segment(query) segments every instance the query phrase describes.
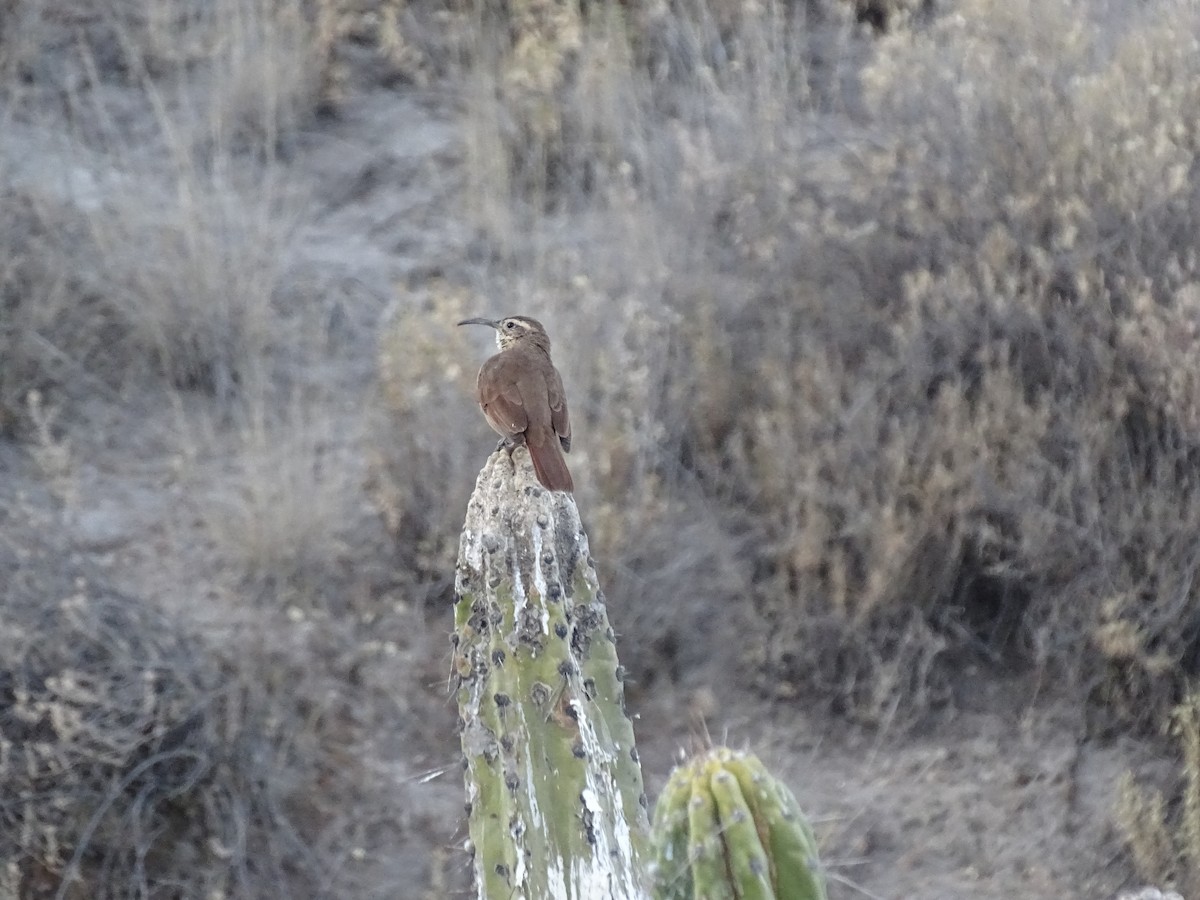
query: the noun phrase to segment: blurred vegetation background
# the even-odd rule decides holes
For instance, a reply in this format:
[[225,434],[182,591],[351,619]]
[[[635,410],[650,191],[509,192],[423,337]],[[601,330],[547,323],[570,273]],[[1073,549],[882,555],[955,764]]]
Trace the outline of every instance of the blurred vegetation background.
[[[484,345],[452,324],[466,315],[528,313],[547,323],[572,405],[578,501],[601,567],[635,704],[700,690],[814,710],[895,736],[966,703],[988,681],[1009,679],[1078,710],[1084,737],[1155,736],[1170,726],[1200,666],[1200,257],[1200,7],[1189,0],[757,0],[667,0],[617,4],[523,0],[104,0],[0,2],[0,553],[0,897],[442,897],[463,884],[442,799],[430,806],[412,788],[445,768],[454,794],[453,715],[443,694],[453,561],[465,502],[492,439],[470,397]],[[1123,819],[1142,876],[1200,887],[1200,837],[1184,829],[1188,778],[1176,777],[1153,809],[1130,781]]]

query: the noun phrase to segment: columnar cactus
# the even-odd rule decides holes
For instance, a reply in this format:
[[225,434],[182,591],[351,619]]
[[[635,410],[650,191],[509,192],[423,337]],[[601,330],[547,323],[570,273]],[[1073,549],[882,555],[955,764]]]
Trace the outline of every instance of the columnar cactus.
[[548,492],[538,484],[524,450],[510,458],[498,450],[482,470],[468,508],[457,567],[453,675],[456,682],[477,893],[480,900],[642,900],[650,895],[660,900],[826,900],[812,832],[788,789],[773,778],[754,756],[719,747],[675,769],[659,800],[655,816],[653,862],[643,848],[647,835],[646,803],[631,723],[624,710],[621,668],[587,543],[571,494]]
[[648,826],[642,780],[631,722],[624,710],[622,672],[587,542],[572,495],[546,492],[537,482],[524,449],[511,457],[497,450],[482,470],[468,508],[457,565],[453,673],[456,683],[477,891],[480,900],[575,900],[639,900],[646,896],[641,874]]
[[653,866],[653,898],[659,900],[826,900],[825,884],[819,866],[814,835],[790,791],[770,774],[755,756],[719,747],[675,768],[656,805],[652,838],[657,853]]

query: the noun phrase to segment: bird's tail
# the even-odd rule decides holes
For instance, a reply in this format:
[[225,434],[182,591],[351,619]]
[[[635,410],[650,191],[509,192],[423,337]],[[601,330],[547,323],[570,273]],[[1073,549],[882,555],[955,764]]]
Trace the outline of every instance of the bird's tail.
[[526,445],[539,481],[547,490],[573,492],[573,480],[556,436],[551,433],[547,439],[536,441],[527,436]]

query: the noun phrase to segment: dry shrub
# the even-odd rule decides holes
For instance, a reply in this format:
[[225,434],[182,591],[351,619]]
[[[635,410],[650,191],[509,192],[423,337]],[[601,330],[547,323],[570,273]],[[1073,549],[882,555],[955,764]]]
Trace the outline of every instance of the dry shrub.
[[415,896],[428,868],[419,851],[451,832],[458,791],[414,790],[408,783],[421,748],[433,746],[429,731],[446,733],[453,723],[440,692],[414,689],[408,679],[417,671],[441,689],[441,650],[420,622],[377,603],[367,607],[309,623],[278,612],[225,604],[184,587],[161,603],[112,591],[97,573],[78,567],[64,520],[46,509],[45,500],[13,486],[0,505],[6,540],[0,542],[0,888],[12,897],[300,897]]
[[[1192,636],[1180,632],[1172,600],[1192,576],[1186,536],[1196,516],[1195,481],[1164,393],[1145,380],[1145,356],[1122,339],[1110,312],[1100,305],[1064,304],[1035,280],[998,274],[1017,270],[1010,262],[993,272],[980,262],[973,275],[955,268],[943,276],[908,277],[900,303],[907,313],[894,327],[891,344],[857,360],[805,341],[803,327],[785,328],[798,349],[768,354],[767,380],[777,397],[744,432],[749,482],[760,487],[759,503],[778,517],[768,615],[777,624],[764,651],[791,680],[854,686],[854,706],[870,710],[934,698],[952,670],[929,664],[946,649],[1006,662],[1034,662],[1074,681],[1120,717],[1150,725],[1174,701],[1180,662],[1189,656]],[[897,653],[908,656],[899,685],[876,676]]]
[[662,196],[678,189],[680,142],[692,137],[732,140],[724,126],[761,129],[769,142],[789,104],[807,99],[809,66],[815,42],[832,36],[835,44],[845,20],[832,15],[833,27],[827,30],[801,6],[784,3],[730,4],[700,2],[580,5],[527,0],[494,9],[473,23],[478,38],[470,48],[466,76],[471,88],[467,121],[470,198],[475,214],[493,229],[492,239],[503,242],[508,219],[485,205],[519,202],[518,212],[555,209],[564,206],[601,208],[633,188]]
[[336,769],[316,730],[300,726],[305,694],[295,677],[272,671],[266,658],[235,665],[141,600],[115,594],[80,580],[72,591],[54,598],[11,590],[0,607],[3,667],[0,671],[0,866],[18,886],[15,896],[104,897],[153,896],[188,885],[186,896],[315,896],[316,876],[327,864],[308,846],[319,826],[319,775]]
[[42,12],[41,5],[36,3],[9,3],[0,9],[0,84],[10,86],[17,77],[27,73],[36,60],[39,42],[40,20]]
[[[359,68],[373,68],[375,79],[388,81],[400,78],[421,82],[427,80],[430,69],[437,66],[425,34],[415,21],[407,0],[316,0],[315,45],[319,59],[321,104],[328,109],[335,109],[345,101],[356,62]],[[369,60],[355,59],[352,50],[366,47]],[[436,2],[435,7],[453,6]]]
[[1195,444],[1196,261],[1186,239],[1200,215],[1200,189],[1189,170],[1197,144],[1182,112],[1196,102],[1195,10],[1177,3],[1138,16],[1131,8],[1115,35],[1117,8],[1082,15],[1070,4],[1007,5],[969,2],[925,33],[885,38],[864,80],[875,115],[900,135],[894,147],[872,162],[885,173],[879,225],[885,260],[908,261],[904,307],[915,302],[930,359],[966,387],[997,365],[978,354],[990,345],[1000,367],[1012,369],[1022,389],[994,417],[998,429],[1020,435],[1019,416],[1044,405],[1046,429],[1023,447],[986,442],[978,466],[1026,470],[1015,490],[992,476],[1010,505],[1019,543],[1003,564],[1033,600],[1018,632],[1035,658],[1078,680],[1120,718],[1152,725],[1181,695],[1180,675],[1193,670],[1197,635],[1178,618],[1179,591],[1187,595],[1194,565],[1184,536],[1196,520]]
[[934,0],[842,0],[852,6],[856,20],[879,32],[896,30],[912,25],[914,19],[931,14],[936,4]]
[[474,125],[468,135],[469,171],[487,198],[499,192],[504,196],[529,196],[533,202],[544,202],[564,147],[567,111],[566,94],[573,77],[573,60],[579,49],[583,24],[580,9],[574,4],[523,0],[508,10],[484,6],[474,25],[479,44],[471,50],[476,75],[470,99]]
[[1117,824],[1122,832],[1137,871],[1142,877],[1158,883],[1171,883],[1175,878],[1178,859],[1172,836],[1168,828],[1164,797],[1161,792],[1139,789],[1131,773],[1126,771],[1120,780],[1114,813]]
[[[121,7],[104,22],[115,33],[132,68],[143,66],[156,77],[203,64],[214,74],[209,101],[212,121],[246,125],[261,138],[289,140],[296,127],[308,123],[316,112],[335,112],[347,99],[352,80],[371,84],[403,78],[419,81],[436,62],[430,58],[434,48],[420,15],[411,10],[409,0],[220,0],[214,3],[174,0],[165,3]],[[442,13],[447,4],[429,4]]]
[[332,63],[317,28],[312,24],[308,4],[300,0],[219,0],[199,7],[204,18],[192,31],[202,31],[207,52],[204,62],[211,79],[208,89],[194,104],[200,120],[196,125],[210,145],[207,154],[249,152],[269,160],[281,153],[289,153],[298,130],[310,124],[324,99],[324,83]]
[[204,391],[227,403],[241,393],[262,388],[272,347],[285,338],[286,318],[273,305],[282,256],[292,225],[288,205],[276,194],[276,184],[256,180],[247,186],[221,176],[210,177],[196,171],[184,173],[155,200],[131,191],[120,195],[102,215],[91,215],[89,225],[96,248],[97,284],[136,356],[161,371],[176,388]]
[[[0,19],[0,67],[33,81],[55,82],[74,90],[70,74],[82,70],[102,82],[132,83],[160,93],[159,103],[191,109],[208,138],[223,147],[269,154],[289,148],[298,128],[311,124],[316,113],[334,111],[344,102],[351,79],[357,75],[372,83],[403,77],[419,79],[430,65],[431,39],[406,0],[172,0],[151,4],[120,0],[84,10],[69,8],[56,0],[37,0]],[[55,73],[38,65],[38,55],[52,48],[61,52],[67,65]]]
[[1161,791],[1139,787],[1130,772],[1121,778],[1114,814],[1140,876],[1150,880],[1171,885],[1189,896],[1200,890],[1200,695],[1192,693],[1172,712],[1169,731],[1178,739],[1182,757],[1179,775],[1169,803]]
[[199,499],[199,516],[228,570],[245,576],[247,586],[273,590],[279,602],[298,604],[298,609],[317,600],[323,588],[335,582],[339,564],[350,555],[350,532],[357,521],[355,500],[361,479],[347,444],[334,421],[314,419],[298,400],[290,403],[284,416],[255,415],[237,429],[234,448],[222,466],[220,484]]
[[38,193],[13,187],[0,194],[0,329],[0,433],[11,432],[25,420],[26,400],[31,391],[62,393],[71,398],[107,385],[97,374],[119,336],[114,332],[110,306],[87,288],[86,277],[68,266],[69,248],[85,244],[83,223],[78,215]]
[[[407,614],[398,590],[378,605],[379,570],[361,564],[380,547],[345,546],[362,535],[353,514],[361,473],[348,459],[357,423],[351,413],[334,423],[312,420],[308,387],[345,362],[297,345],[316,317],[301,287],[284,299],[278,285],[298,210],[281,160],[318,108],[322,65],[306,4],[295,2],[104,3],[84,9],[44,0],[0,9],[0,70],[5,76],[0,147],[0,429],[28,415],[31,452],[50,481],[66,470],[182,435],[180,457],[140,460],[134,479],[209,464],[206,428],[237,450],[199,504],[200,519],[218,539],[219,560],[195,534],[191,507],[169,513],[155,544],[181,554],[159,580],[234,563],[202,586],[190,583],[160,604],[59,577],[82,552],[69,545],[74,519],[51,523],[60,542],[36,558],[10,550],[32,529],[1,502],[0,579],[0,895],[37,897],[315,897],[405,893],[426,862],[404,845],[426,846],[453,829],[455,813],[402,798],[401,765],[451,727],[440,697],[398,686],[414,671],[440,688],[442,647]],[[293,615],[220,596],[245,576],[289,599],[352,586],[315,615]],[[118,423],[149,415],[147,444],[112,433]],[[396,835],[422,813],[422,839]],[[294,387],[300,412],[283,408]],[[86,408],[64,408],[64,395]],[[13,492],[33,483],[18,476]]]
[[377,401],[374,443],[368,492],[401,550],[400,567],[421,579],[444,579],[453,568],[459,533],[468,498],[478,471],[495,442],[473,403],[476,371],[489,351],[479,349],[480,329],[457,328],[456,321],[485,313],[482,300],[474,298],[469,290],[438,281],[389,311],[379,341],[380,392]]
[[[1192,6],[1008,4],[974,0],[920,27],[896,28],[872,41],[860,79],[862,124],[820,114],[845,79],[809,42],[816,20],[780,4],[747,5],[738,16],[718,4],[650,8],[641,32],[604,15],[541,22],[475,69],[479,101],[466,124],[473,141],[471,210],[496,248],[487,277],[499,287],[499,311],[538,313],[551,325],[576,420],[583,500],[601,560],[669,568],[636,541],[700,514],[716,525],[700,530],[714,554],[738,554],[754,582],[721,595],[743,598],[752,624],[743,653],[765,687],[782,695],[813,691],[868,722],[915,715],[951,696],[951,672],[966,658],[1061,675],[1105,711],[1098,721],[1152,724],[1180,698],[1181,678],[1198,664],[1200,633],[1184,615],[1194,604],[1190,537],[1200,523],[1195,468],[1197,261],[1191,239],[1200,224],[1200,188],[1190,163],[1198,148],[1190,123],[1200,77]],[[677,569],[668,606],[713,582]],[[845,21],[823,20],[834,45],[846,40]],[[710,641],[699,629],[680,640]]]
[[[297,129],[308,64],[268,5],[226,4],[238,15],[222,18],[208,5],[177,2],[144,9],[117,4],[106,12],[88,11],[74,21],[47,3],[38,4],[40,50],[62,56],[61,71],[31,73],[26,86],[13,89],[1,155],[12,184],[1,239],[12,249],[4,274],[6,343],[15,348],[13,369],[6,366],[4,407],[12,406],[11,395],[48,378],[62,384],[120,386],[153,367],[178,388],[206,390],[226,401],[263,375],[266,353],[284,328],[272,304],[283,251],[298,209],[270,163],[281,139]],[[116,94],[108,82],[115,77],[139,87]],[[65,105],[70,124],[58,119]]]
[[1185,248],[1178,239],[1194,211],[1189,166],[1196,144],[1195,131],[1176,116],[1196,103],[1194,9],[1176,2],[1150,12],[1101,7],[1086,14],[1070,2],[1003,4],[982,1],[962,4],[928,31],[901,33],[878,42],[876,59],[863,74],[868,103],[881,124],[900,134],[889,153],[872,164],[886,168],[892,183],[880,206],[880,226],[905,241],[915,262],[935,268],[972,256],[997,227],[1020,248],[1022,264],[1046,275],[1065,296],[1089,295],[1108,289],[1120,298],[1148,279],[1159,288],[1179,286]]
[[[3,111],[13,139],[0,148],[0,157],[13,156],[13,182],[21,188],[2,222],[12,261],[0,273],[6,295],[44,298],[6,301],[5,334],[37,334],[81,370],[112,384],[114,374],[137,377],[144,362],[158,370],[177,388],[203,390],[227,403],[240,393],[260,389],[272,348],[290,339],[288,317],[273,306],[287,244],[303,207],[283,176],[282,159],[294,151],[296,137],[322,107],[330,107],[350,65],[368,69],[368,62],[346,57],[347,48],[373,40],[372,56],[405,66],[404,5],[302,0],[225,0],[215,3],[182,0],[153,4],[117,2],[82,11],[61,9],[51,0],[40,0],[5,16],[0,38],[0,68],[12,76],[0,88],[11,101]],[[14,353],[16,372],[4,375],[3,409],[38,376],[24,361],[37,353],[27,340]],[[86,315],[100,339],[98,355],[76,346],[72,325]],[[37,239],[51,244],[55,257],[26,253]],[[56,53],[62,65],[42,67],[37,60]]]
[[[277,143],[289,140],[297,127],[313,118],[323,64],[308,4],[302,0],[174,0],[146,5],[122,0],[81,9],[53,0],[21,4],[22,14],[14,17],[11,30],[0,30],[0,66],[7,61],[9,77],[0,88],[37,114],[53,116],[52,95],[84,104],[74,119],[88,140],[99,136],[92,128],[109,117],[124,119],[122,126],[138,126],[122,112],[133,103],[185,111],[197,121],[188,125],[227,147],[273,153]],[[105,89],[111,86],[136,86],[145,92],[137,99]]]
[[[865,295],[848,334],[824,301],[783,291],[788,314],[763,314],[765,345],[749,421],[733,427],[750,465],[743,475],[775,529],[764,612],[775,627],[764,652],[771,676],[849,693],[852,705],[872,716],[897,704],[918,708],[948,688],[947,668],[932,664],[941,654],[1034,662],[1074,681],[1120,720],[1152,725],[1175,702],[1196,651],[1196,634],[1178,621],[1195,565],[1186,546],[1198,509],[1193,471],[1195,370],[1194,256],[1181,238],[1200,211],[1198,187],[1186,172],[1195,144],[1178,122],[1195,100],[1195,58],[1179,29],[1191,12],[1178,5],[1140,21],[1109,48],[1104,27],[1060,3],[1027,8],[975,2],[924,32],[904,32],[879,41],[876,59],[864,74],[870,109],[894,140],[864,153],[865,178],[834,203],[815,251],[851,261]],[[1134,98],[1148,88],[1166,104],[1150,112]]]

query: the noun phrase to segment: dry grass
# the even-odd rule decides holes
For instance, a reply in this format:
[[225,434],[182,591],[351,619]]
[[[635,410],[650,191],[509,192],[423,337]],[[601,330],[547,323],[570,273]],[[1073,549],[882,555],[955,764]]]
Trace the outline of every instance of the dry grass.
[[[30,192],[7,190],[0,206],[0,234],[5,245],[5,262],[0,269],[0,407],[0,433],[14,433],[23,419],[26,398],[31,391],[61,391],[71,384],[93,380],[91,373],[105,357],[110,316],[103,300],[83,294],[80,276],[65,265],[64,245],[70,245],[72,236],[77,239],[81,224],[46,207]],[[94,381],[87,387],[95,391]]]
[[133,199],[113,217],[92,220],[93,235],[101,261],[99,285],[139,357],[150,361],[177,389],[206,391],[228,403],[249,386],[251,394],[262,389],[268,355],[283,337],[284,320],[272,303],[289,222],[286,212],[278,209],[269,184],[247,192],[237,185],[206,179],[197,184],[189,173],[160,204],[148,206],[143,196]]
[[[1197,101],[1192,7],[1179,2],[1141,11],[1118,4],[1084,14],[1071,2],[1010,6],[977,0],[931,20],[893,28],[872,44],[860,79],[845,88],[853,53],[832,60],[815,45],[852,47],[853,22],[826,7],[657,5],[632,14],[525,3],[510,10],[508,37],[476,48],[469,115],[470,210],[495,249],[488,275],[493,310],[533,312],[549,321],[573,397],[586,504],[602,555],[614,570],[646,571],[644,537],[657,523],[706,521],[710,555],[741,552],[754,579],[726,589],[758,633],[743,657],[773,693],[815,692],[865,720],[918,713],[949,698],[952,668],[965,657],[1055,673],[1097,702],[1098,722],[1129,721],[1152,727],[1177,700],[1198,645],[1178,615],[1191,601],[1194,558],[1187,548],[1200,510],[1190,463],[1195,453],[1196,258],[1191,247],[1200,196],[1189,164],[1197,148],[1187,112]],[[703,567],[670,582],[668,609],[712,584]],[[837,105],[861,111],[860,126],[820,116]]]
[[470,316],[477,303],[468,291],[435,280],[425,292],[391,308],[380,337],[379,360],[380,379],[368,490],[398,548],[404,569],[444,582],[451,570],[442,565],[456,554],[462,514],[484,457],[472,453],[472,410],[461,398],[472,396],[476,367],[470,362],[475,355],[470,331],[455,327],[454,322]]
[[[318,607],[254,610],[248,590],[237,605],[222,605],[209,591],[203,612],[187,610],[198,594],[182,582],[171,597],[146,599],[112,590],[104,575],[74,563],[67,520],[16,492],[4,490],[5,539],[0,540],[0,659],[0,883],[13,897],[279,897],[415,896],[404,890],[433,865],[409,849],[428,801],[409,796],[412,756],[396,759],[390,745],[430,747],[429,730],[448,731],[453,725],[437,693],[397,680],[397,671],[441,686],[441,640],[398,602],[361,604],[324,597]],[[294,584],[275,592],[295,602]],[[448,834],[455,823],[446,820],[435,831]],[[337,574],[325,571],[322,584],[333,584]],[[281,574],[295,563],[281,560]]]
[[155,895],[173,884],[190,884],[188,896],[274,896],[284,884],[294,896],[312,896],[312,880],[329,865],[313,851],[312,791],[322,767],[335,768],[328,750],[305,743],[286,710],[296,682],[271,675],[269,660],[238,669],[148,605],[80,580],[68,594],[51,596],[10,588],[2,605],[4,665],[0,677],[0,820],[4,821],[0,866],[16,889],[11,896],[112,897]]
[[[300,131],[337,106],[329,89],[359,33],[333,21],[342,5],[293,2],[180,2],[147,6],[118,2],[78,12],[48,1],[0,10],[0,194],[0,430],[23,443],[53,495],[43,500],[54,545],[35,552],[22,544],[36,529],[5,490],[5,537],[0,544],[0,895],[29,897],[404,896],[416,872],[434,868],[417,853],[394,850],[453,830],[452,818],[410,843],[406,832],[422,805],[409,801],[399,749],[431,744],[427,731],[442,725],[438,641],[396,587],[407,577],[393,570],[360,498],[362,469],[347,450],[363,427],[354,406],[336,421],[315,415],[346,376],[323,384],[321,374],[344,362],[330,349],[326,312],[305,283],[283,283],[282,270],[307,199],[292,190],[285,168]],[[157,560],[162,598],[122,595],[93,571],[72,582],[72,530],[83,483],[114,443],[162,454],[115,464],[177,486],[174,509],[148,538],[180,558]],[[400,6],[375,24],[389,72],[402,62],[401,48],[383,46]],[[199,586],[180,573],[206,566],[211,579]],[[421,680],[402,692],[400,674]]]
[[[272,353],[295,338],[295,317],[278,307],[280,268],[307,198],[294,191],[283,170],[301,129],[312,125],[322,111],[335,112],[353,61],[346,48],[371,42],[370,59],[385,67],[378,80],[419,65],[401,30],[403,3],[375,6],[329,0],[229,0],[143,5],[117,2],[93,10],[66,12],[47,0],[3,14],[0,48],[2,119],[11,137],[0,150],[5,189],[0,235],[2,249],[0,343],[6,363],[0,375],[0,425],[19,419],[25,391],[88,381],[88,391],[119,388],[153,370],[177,389],[215,394],[227,408],[242,394],[260,395],[271,377]],[[40,61],[56,53],[61,65],[49,68]]]
[[1190,896],[1200,889],[1200,695],[1192,693],[1173,712],[1169,730],[1179,743],[1181,760],[1178,783],[1172,790],[1169,803],[1161,791],[1139,787],[1131,773],[1126,773],[1119,787],[1115,817],[1140,874],[1149,880],[1170,885]]
[[[490,348],[451,322],[468,315],[523,311],[548,323],[572,405],[579,500],[623,629],[623,659],[636,683],[712,681],[730,670],[781,699],[803,694],[868,723],[911,721],[949,700],[962,663],[1052,676],[1088,705],[1096,729],[1157,726],[1200,666],[1194,536],[1200,529],[1200,267],[1193,244],[1200,227],[1197,19],[1189,2],[1031,3],[665,2],[649,4],[180,2],[73,12],[47,0],[1,12],[0,429],[40,448],[73,448],[87,397],[171,411],[197,473],[222,440],[234,449],[197,513],[222,565],[221,581],[267,601],[254,608],[280,640],[253,665],[162,617],[152,605],[67,586],[39,617],[31,599],[4,597],[6,659],[25,661],[0,680],[0,729],[49,729],[1,774],[29,801],[5,805],[7,877],[52,883],[73,865],[111,896],[172,882],[244,896],[269,895],[268,882],[367,891],[345,864],[371,779],[337,760],[389,717],[378,696],[350,704],[363,677],[377,690],[390,672],[376,657],[410,654],[426,683],[440,677],[423,614],[370,611],[380,583],[417,599],[446,592],[465,499],[493,438],[469,400],[476,367]],[[380,337],[378,394],[362,415],[325,421],[302,373],[344,363],[310,335],[324,327],[312,297],[285,282],[284,266],[306,207],[287,177],[300,134],[366,86],[443,77],[464,107],[464,214],[478,233],[471,259],[439,281],[416,284],[398,301]],[[348,447],[370,428],[369,492],[396,544],[390,557],[363,524],[357,498],[364,472]],[[1168,840],[1146,825],[1133,847],[1142,867],[1167,872]],[[23,778],[72,778],[43,805]],[[395,701],[432,728],[422,692]],[[1160,807],[1130,805],[1129,821],[1163,821]],[[116,628],[107,650],[86,634]]]
[[[281,328],[271,301],[295,206],[275,179],[278,171],[242,162],[273,155],[282,133],[296,128],[295,99],[266,98],[252,111],[241,100],[249,83],[261,88],[297,85],[297,72],[243,72],[238,59],[295,59],[281,47],[260,48],[254,35],[235,31],[236,40],[217,40],[206,14],[172,6],[187,21],[164,24],[154,17],[82,16],[78,41],[69,41],[49,4],[41,4],[41,27],[13,35],[41,49],[65,40],[63,73],[32,72],[9,93],[10,138],[1,152],[11,197],[0,237],[6,245],[4,341],[18,365],[4,371],[3,405],[11,417],[27,389],[79,387],[113,391],[151,371],[162,373],[175,388],[205,390],[229,402],[243,385],[263,377],[262,360]],[[120,53],[123,73],[142,91],[115,93],[106,56]],[[215,74],[202,101],[184,88],[203,61]],[[56,90],[63,101],[60,107],[46,101]]]
[[[376,768],[362,735],[376,731],[381,710],[406,713],[382,694],[375,670],[380,649],[362,648],[351,655],[344,635],[275,620],[268,628],[232,628],[217,646],[163,615],[157,604],[111,593],[102,585],[82,581],[58,599],[14,588],[3,596],[4,665],[0,672],[0,804],[0,870],[16,887],[11,896],[108,897],[157,896],[176,891],[187,897],[365,896],[398,876],[385,853],[412,825],[396,772]],[[393,733],[411,727],[393,722]]]
[[340,562],[350,556],[347,535],[357,520],[355,498],[362,480],[342,438],[330,422],[312,420],[296,400],[281,421],[254,419],[241,426],[219,490],[201,498],[199,514],[223,561],[255,586],[274,588],[280,601],[311,603],[322,593],[318,588],[328,582]]

